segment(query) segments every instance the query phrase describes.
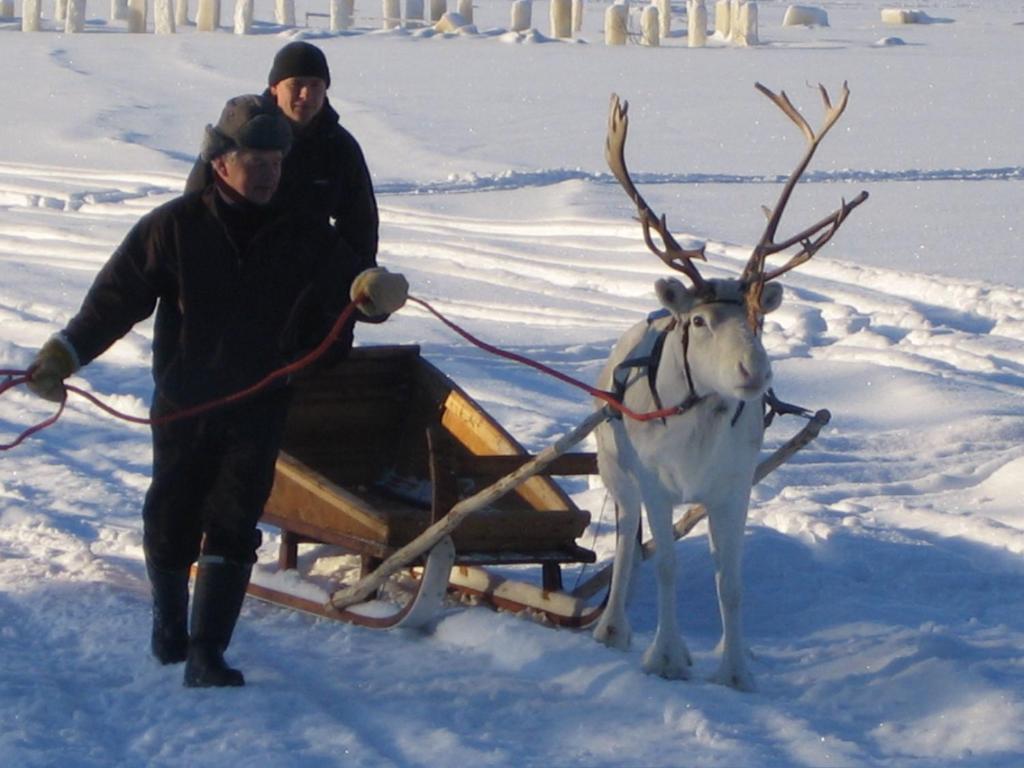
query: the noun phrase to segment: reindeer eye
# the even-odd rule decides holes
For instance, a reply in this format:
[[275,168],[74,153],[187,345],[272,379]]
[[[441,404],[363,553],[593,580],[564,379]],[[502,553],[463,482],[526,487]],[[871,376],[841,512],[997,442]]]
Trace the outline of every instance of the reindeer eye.
[[694,327],[705,327],[707,323],[704,317],[699,315],[697,315],[692,318],[691,322]]

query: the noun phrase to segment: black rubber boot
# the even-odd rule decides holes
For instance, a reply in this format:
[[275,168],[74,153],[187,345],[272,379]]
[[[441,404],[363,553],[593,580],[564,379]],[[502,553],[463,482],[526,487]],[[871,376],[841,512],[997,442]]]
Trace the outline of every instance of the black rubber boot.
[[217,557],[204,556],[200,558],[193,599],[190,636],[183,683],[189,687],[211,687],[244,686],[244,678],[241,672],[228,666],[222,655],[228,646],[239,615],[251,572],[251,566]]
[[153,609],[151,643],[151,649],[154,656],[161,664],[172,664],[186,661],[188,649],[188,569],[176,570],[165,570],[156,566],[147,558],[146,567],[151,586]]

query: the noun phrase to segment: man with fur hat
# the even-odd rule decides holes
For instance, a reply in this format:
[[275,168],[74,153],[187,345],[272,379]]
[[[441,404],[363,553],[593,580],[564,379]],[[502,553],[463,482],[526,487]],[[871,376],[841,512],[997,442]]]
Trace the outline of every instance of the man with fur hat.
[[[403,305],[408,287],[403,276],[377,268],[362,271],[361,262],[327,224],[297,217],[273,205],[284,159],[292,143],[292,130],[274,102],[256,94],[229,99],[217,123],[206,128],[201,157],[212,166],[213,180],[202,192],[178,197],[140,218],[97,276],[80,309],[64,329],[43,345],[31,367],[29,387],[41,397],[61,402],[65,396],[63,380],[100,355],[154,310],[152,417],[157,418],[245,390],[320,342],[351,295],[367,320],[387,315]],[[228,666],[223,657],[236,623],[261,538],[257,523],[271,488],[290,393],[284,381],[251,397],[197,416],[153,425],[153,473],[143,509],[145,559],[153,596],[152,652],[162,664],[185,662],[184,684],[191,687],[244,685],[243,673]],[[188,571],[196,560],[199,564],[189,625]]]
[[[329,103],[326,93],[332,81],[325,54],[317,47],[305,41],[294,41],[281,48],[275,56],[269,74],[266,95],[275,100],[293,129],[293,147],[284,163],[281,181],[277,195],[280,202],[299,213],[330,221],[365,268],[375,265],[378,242],[379,217],[371,179],[361,147],[351,133],[340,124],[338,114]],[[201,157],[193,168],[186,185],[186,192],[202,189],[211,179],[212,169]]]

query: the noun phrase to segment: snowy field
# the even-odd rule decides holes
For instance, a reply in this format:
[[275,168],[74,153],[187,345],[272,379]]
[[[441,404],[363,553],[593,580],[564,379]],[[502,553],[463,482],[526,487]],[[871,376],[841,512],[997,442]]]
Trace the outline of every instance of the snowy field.
[[[760,3],[760,46],[687,48],[682,6],[661,48],[603,45],[603,3],[591,2],[576,41],[548,40],[547,2],[534,3],[535,33],[510,34],[508,2],[477,0],[475,35],[378,30],[377,5],[357,0],[356,28],[342,35],[272,26],[272,4],[257,1],[258,35],[220,33],[131,36],[93,0],[84,35],[60,34],[46,0],[42,33],[20,33],[20,20],[0,20],[0,368],[25,368],[39,345],[72,316],[97,270],[137,217],[180,192],[203,131],[230,95],[262,89],[273,53],[290,38],[309,37],[325,49],[332,69],[331,101],[365,149],[382,205],[381,263],[408,275],[413,292],[486,340],[592,381],[616,337],[655,306],[652,282],[668,271],[645,249],[628,200],[604,167],[603,144],[609,95],[614,91],[632,103],[628,162],[643,193],[679,235],[708,240],[708,276],[736,275],[763,226],[762,214],[802,151],[801,135],[752,85],[784,88],[816,126],[822,113],[812,83],[851,88],[850,106],[800,185],[781,229],[795,232],[866,188],[871,196],[813,262],[784,277],[786,301],[765,327],[781,398],[834,413],[819,440],[755,489],[746,546],[744,619],[759,693],[742,694],[705,681],[714,669],[718,619],[704,528],[679,543],[681,621],[696,663],[694,681],[669,682],[642,674],[639,657],[653,633],[653,573],[642,569],[633,608],[634,648],[625,654],[597,645],[586,632],[560,631],[482,608],[451,608],[429,636],[386,633],[326,622],[249,600],[228,655],[247,675],[242,690],[186,690],[178,667],[162,668],[148,656],[149,600],[142,559],[139,508],[148,482],[149,432],[111,419],[76,399],[58,425],[0,457],[0,766],[588,766],[638,768],[677,766],[1018,766],[1024,763],[1024,376],[1024,103],[1020,97],[1024,4],[1018,0],[921,0],[934,24],[894,27],[880,23],[881,2],[825,1],[830,27],[783,28],[784,2]],[[591,407],[582,393],[470,347],[414,305],[383,326],[360,330],[359,343],[414,342],[535,451],[581,422]],[[139,327],[74,381],[121,408],[143,413],[148,399],[150,326]],[[596,481],[566,484],[595,522],[582,541],[607,562],[614,538],[610,506]],[[0,443],[49,414],[48,405],[17,389],[0,398]],[[775,445],[801,426],[784,418],[768,434]]]

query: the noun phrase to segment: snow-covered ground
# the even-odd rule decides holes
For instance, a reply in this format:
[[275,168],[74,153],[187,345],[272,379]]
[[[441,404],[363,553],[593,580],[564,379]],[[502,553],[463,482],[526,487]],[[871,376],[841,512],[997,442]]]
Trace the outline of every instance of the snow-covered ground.
[[[747,538],[745,622],[759,693],[743,694],[703,681],[714,669],[718,624],[704,528],[680,542],[682,626],[696,661],[696,680],[672,683],[642,674],[639,655],[653,634],[652,573],[642,569],[632,612],[636,647],[625,655],[595,644],[586,632],[558,631],[482,608],[452,608],[429,635],[378,633],[248,602],[228,656],[247,673],[244,690],[193,691],[180,686],[181,668],[161,668],[148,655],[149,604],[141,551],[140,503],[148,483],[149,435],[75,400],[59,424],[0,457],[0,764],[7,766],[827,766],[1017,766],[1024,761],[1024,267],[1021,257],[1024,106],[1020,96],[1024,3],[1014,0],[921,0],[934,24],[890,27],[872,0],[830,0],[828,28],[782,28],[785,3],[761,2],[759,47],[688,49],[679,5],[672,35],[659,49],[603,45],[603,3],[591,2],[577,41],[547,40],[547,2],[533,5],[538,33],[510,34],[507,2],[477,0],[475,35],[377,30],[377,5],[357,3],[356,29],[342,35],[263,24],[249,37],[182,29],[175,36],[129,35],[101,3],[89,3],[86,34],[60,34],[44,1],[44,32],[23,34],[18,21],[0,20],[0,367],[24,368],[39,345],[74,313],[94,274],[139,215],[180,192],[203,130],[231,95],[261,89],[273,53],[290,38],[310,36],[327,52],[334,76],[330,99],[365,147],[383,211],[381,262],[408,275],[414,292],[483,338],[592,381],[616,336],[655,306],[651,284],[667,271],[644,247],[628,201],[603,165],[603,140],[610,92],[631,101],[628,161],[644,194],[678,234],[709,240],[707,275],[735,275],[764,224],[759,206],[770,205],[802,150],[802,137],[752,84],[785,89],[816,125],[821,107],[811,84],[851,85],[851,104],[796,193],[782,230],[795,231],[866,188],[872,195],[814,261],[785,277],[786,302],[765,329],[780,397],[834,413],[818,441],[755,489]],[[360,343],[415,342],[533,450],[541,449],[588,414],[588,398],[574,390],[473,348],[411,305],[384,326],[361,329]],[[140,326],[74,381],[120,407],[143,413],[149,392],[149,326]],[[566,485],[595,521],[582,543],[610,557],[614,530],[609,504],[596,481]],[[48,406],[19,389],[0,397],[0,443],[49,414]],[[801,426],[785,418],[768,435],[775,444]],[[272,19],[272,3],[260,0],[256,18]]]

